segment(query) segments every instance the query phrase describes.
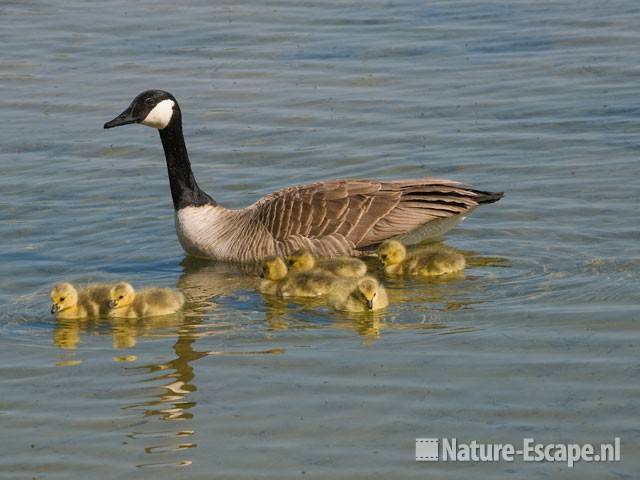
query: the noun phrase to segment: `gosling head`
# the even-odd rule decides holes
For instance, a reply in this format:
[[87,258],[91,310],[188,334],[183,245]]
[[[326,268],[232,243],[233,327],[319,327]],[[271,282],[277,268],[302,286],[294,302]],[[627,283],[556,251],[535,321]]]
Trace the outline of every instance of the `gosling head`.
[[396,265],[402,263],[406,257],[406,248],[402,243],[396,240],[388,240],[383,242],[378,249],[378,256],[385,266]]
[[315,258],[311,252],[303,249],[304,250],[299,250],[290,255],[287,259],[287,264],[288,268],[294,271],[306,271],[311,270],[315,267],[316,263]]
[[52,301],[51,313],[54,314],[73,307],[77,305],[78,297],[77,290],[69,283],[63,282],[65,283],[60,283],[54,286],[50,293],[50,297]]
[[371,277],[366,277],[361,279],[360,279],[357,285],[357,293],[362,299],[366,305],[368,309],[373,310],[374,306],[374,301],[378,294],[379,287],[379,283],[375,278]]
[[284,261],[281,257],[275,256],[277,257],[271,257],[265,260],[260,277],[272,281],[279,281],[283,279],[287,275],[288,271],[287,267]]
[[148,90],[139,94],[132,102],[126,110],[112,120],[104,124],[104,129],[135,123],[140,123],[157,129],[162,130],[172,123],[179,120],[181,115],[177,100],[168,92],[160,90]]
[[135,290],[129,283],[125,282],[120,282],[111,288],[109,296],[110,299],[109,304],[109,308],[113,309],[125,307],[129,305],[134,301],[135,297]]

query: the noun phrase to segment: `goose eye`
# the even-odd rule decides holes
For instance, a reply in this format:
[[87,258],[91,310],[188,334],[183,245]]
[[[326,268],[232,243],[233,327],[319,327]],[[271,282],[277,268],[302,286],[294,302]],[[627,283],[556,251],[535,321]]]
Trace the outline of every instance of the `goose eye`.
[[151,106],[153,104],[153,100],[152,98],[148,98],[145,100],[145,104],[149,106]]
[[65,297],[60,297],[60,300],[61,302],[65,300]]
[[117,298],[122,299],[125,297],[122,295],[121,295]]

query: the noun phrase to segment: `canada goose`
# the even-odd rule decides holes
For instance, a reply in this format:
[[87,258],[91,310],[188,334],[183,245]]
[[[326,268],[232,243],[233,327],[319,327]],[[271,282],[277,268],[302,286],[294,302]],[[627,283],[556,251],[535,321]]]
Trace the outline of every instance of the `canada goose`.
[[332,292],[329,298],[329,303],[337,310],[351,312],[363,312],[379,310],[387,307],[389,303],[385,288],[373,277],[367,276],[358,280],[352,289],[345,293],[337,290]]
[[111,309],[108,315],[118,318],[136,318],[165,315],[176,313],[184,305],[184,296],[179,292],[165,288],[149,288],[136,292],[132,286],[126,282],[121,282],[112,287],[110,294],[110,300],[109,305]]
[[497,202],[504,194],[477,190],[455,181],[431,178],[390,181],[364,180],[335,180],[288,187],[270,194],[241,210],[225,209],[198,186],[192,171],[182,130],[181,110],[174,96],[163,90],[148,90],[139,94],[125,111],[112,120],[104,124],[104,128],[139,123],[158,129],[165,154],[174,208],[177,234],[182,247],[189,255],[235,262],[255,262],[274,255],[286,256],[303,247],[320,256],[355,256],[389,238],[398,237],[408,244],[415,244],[427,239],[440,237],[480,204]]
[[266,258],[261,275],[263,279],[260,284],[260,291],[265,294],[276,295],[282,297],[317,297],[325,295],[331,291],[341,280],[330,272],[319,269],[299,272],[289,271],[285,263],[280,256]]
[[337,276],[346,278],[355,277],[361,277],[365,275],[367,271],[367,265],[361,260],[356,258],[343,256],[333,258],[317,259],[309,250],[303,249],[295,252],[287,257],[287,264],[290,269],[295,272],[310,271],[315,269],[319,269],[327,271]]
[[416,252],[408,255],[405,246],[400,242],[396,240],[387,240],[381,244],[378,250],[378,255],[380,259],[385,266],[385,272],[394,275],[407,274],[421,276],[435,276],[455,273],[462,271],[465,267],[465,257],[458,252],[447,250],[436,251]]
[[54,286],[50,293],[50,297],[52,301],[51,313],[56,315],[59,318],[78,318],[97,317],[101,314],[107,313],[108,309],[109,294],[110,286],[102,284],[91,284],[84,287],[79,291],[71,284],[67,282],[63,282]]

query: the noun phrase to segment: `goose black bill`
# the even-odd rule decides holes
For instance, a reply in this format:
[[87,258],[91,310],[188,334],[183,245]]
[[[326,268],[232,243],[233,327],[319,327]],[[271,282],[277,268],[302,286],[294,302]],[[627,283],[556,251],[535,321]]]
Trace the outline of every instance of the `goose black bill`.
[[133,113],[133,109],[131,106],[128,108],[115,118],[112,120],[104,124],[105,129],[113,128],[119,126],[135,123],[139,123],[144,119],[139,116]]

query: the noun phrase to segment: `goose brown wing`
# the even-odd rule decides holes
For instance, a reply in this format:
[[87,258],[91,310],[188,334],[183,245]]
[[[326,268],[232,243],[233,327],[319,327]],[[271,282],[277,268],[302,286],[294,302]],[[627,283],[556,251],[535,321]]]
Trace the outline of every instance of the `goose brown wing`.
[[353,253],[355,249],[371,246],[391,237],[407,233],[434,219],[450,217],[466,213],[481,203],[497,200],[502,195],[477,191],[455,181],[430,178],[384,182],[369,180],[340,180],[288,187],[265,196],[251,207],[254,211],[254,218],[272,235],[280,252],[286,254],[298,248],[309,248],[321,255],[330,256]]

